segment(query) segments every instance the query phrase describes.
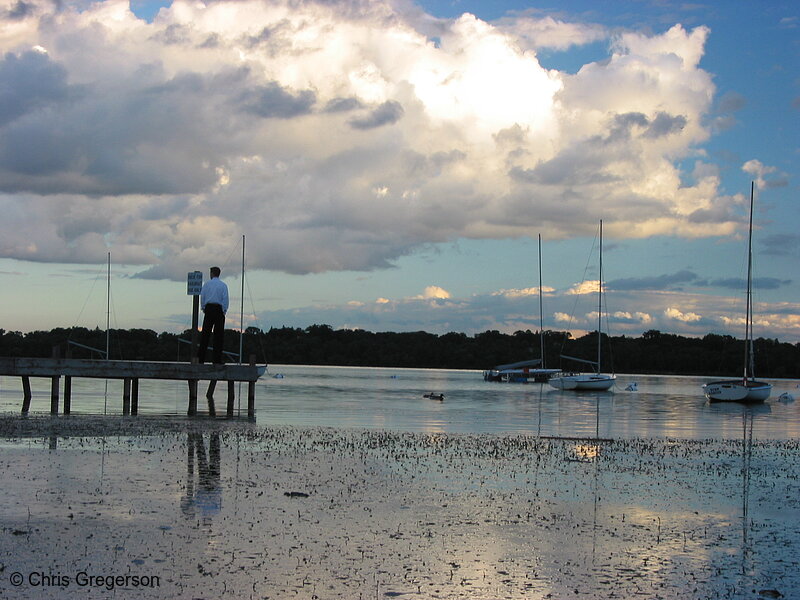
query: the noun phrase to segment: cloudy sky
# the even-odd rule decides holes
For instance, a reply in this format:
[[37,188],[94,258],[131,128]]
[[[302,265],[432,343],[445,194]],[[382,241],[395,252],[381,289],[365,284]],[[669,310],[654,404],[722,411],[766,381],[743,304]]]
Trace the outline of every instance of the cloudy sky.
[[[565,0],[547,5],[515,0],[277,0],[162,1],[0,0],[0,300],[3,306],[1,329],[25,331],[63,326],[106,327],[106,259],[111,252],[111,326],[179,332],[191,324],[191,300],[186,294],[186,273],[219,264],[232,292],[229,325],[238,325],[243,297],[245,325],[305,327],[315,323],[380,331],[426,330],[430,332],[539,329],[537,236],[541,235],[545,328],[583,331],[597,326],[597,223],[604,221],[604,276],[610,333],[636,336],[650,329],[692,335],[714,332],[742,336],[749,184],[756,184],[754,249],[756,334],[800,343],[798,163],[800,158],[800,14],[796,1],[679,3],[662,0]],[[243,235],[247,275],[243,294],[240,281]]]

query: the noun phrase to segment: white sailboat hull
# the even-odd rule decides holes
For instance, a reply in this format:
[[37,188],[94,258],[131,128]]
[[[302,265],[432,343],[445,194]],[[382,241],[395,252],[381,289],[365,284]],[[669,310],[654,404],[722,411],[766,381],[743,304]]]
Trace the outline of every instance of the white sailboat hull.
[[578,374],[574,375],[566,375],[551,377],[548,382],[553,388],[563,390],[605,391],[611,388],[614,384],[616,379],[616,375],[600,374]]
[[703,386],[704,396],[711,401],[742,402],[763,402],[768,398],[771,392],[772,385],[768,383],[757,381],[749,381],[745,382],[739,379],[710,382]]
[[603,263],[602,259],[603,249],[603,223],[601,219],[599,229],[599,269],[598,292],[598,318],[597,341],[597,358],[596,362],[566,356],[562,354],[562,358],[594,365],[597,373],[583,373],[565,372],[559,375],[551,377],[547,382],[553,387],[560,390],[591,391],[607,391],[614,385],[616,379],[615,375],[604,374],[599,372],[601,367],[602,313],[603,283]]
[[754,182],[751,182],[750,199],[750,212],[748,246],[748,264],[746,293],[747,303],[745,314],[745,346],[744,369],[743,377],[739,379],[719,380],[703,385],[703,391],[706,398],[710,401],[754,403],[765,401],[770,396],[772,385],[752,379],[754,366],[754,354],[752,332],[752,259],[753,255],[752,248],[754,193]]

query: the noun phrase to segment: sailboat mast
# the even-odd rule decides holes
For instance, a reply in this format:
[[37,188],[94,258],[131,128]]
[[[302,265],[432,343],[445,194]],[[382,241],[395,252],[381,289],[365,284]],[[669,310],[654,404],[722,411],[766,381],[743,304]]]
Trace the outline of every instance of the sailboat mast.
[[243,348],[244,326],[244,319],[243,315],[245,284],[245,236],[243,233],[242,238],[242,260],[241,293],[240,316],[240,332],[239,355],[239,364],[243,364]]
[[602,315],[602,303],[603,281],[602,247],[603,239],[603,223],[601,218],[600,222],[599,237],[599,269],[598,320],[598,327],[597,332],[598,336],[597,347],[597,372],[601,373],[601,337]]
[[538,234],[538,257],[539,279],[539,301],[540,323],[540,346],[541,368],[544,369],[546,365],[545,364],[544,339],[543,326],[543,313],[542,290],[542,264],[541,241],[541,234]]
[[106,335],[106,360],[110,360],[110,289],[111,267],[111,254],[109,250],[107,257],[107,312]]
[[750,208],[748,246],[748,269],[747,280],[746,303],[746,320],[745,343],[744,382],[746,383],[748,379],[748,374],[753,377],[753,366],[754,360],[753,356],[752,333],[752,231],[753,217],[754,195],[754,182],[751,180]]

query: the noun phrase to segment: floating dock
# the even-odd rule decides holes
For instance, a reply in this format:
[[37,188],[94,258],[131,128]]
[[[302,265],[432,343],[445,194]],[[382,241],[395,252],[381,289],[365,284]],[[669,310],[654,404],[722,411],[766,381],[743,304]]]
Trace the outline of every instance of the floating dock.
[[63,358],[16,358],[0,357],[0,376],[21,376],[23,389],[22,415],[29,412],[32,394],[30,384],[30,377],[51,378],[51,415],[59,414],[61,378],[64,377],[63,396],[63,414],[70,414],[72,378],[123,379],[123,415],[137,415],[139,406],[138,391],[140,379],[186,380],[189,388],[188,408],[187,415],[193,416],[197,415],[197,393],[199,380],[208,380],[209,384],[206,394],[210,416],[216,416],[213,394],[218,381],[227,381],[227,417],[234,417],[234,388],[236,382],[248,382],[248,401],[247,418],[255,419],[255,383],[266,369],[266,365],[256,365],[252,359],[250,364],[201,364],[181,362],[160,362],[113,360],[98,360]]

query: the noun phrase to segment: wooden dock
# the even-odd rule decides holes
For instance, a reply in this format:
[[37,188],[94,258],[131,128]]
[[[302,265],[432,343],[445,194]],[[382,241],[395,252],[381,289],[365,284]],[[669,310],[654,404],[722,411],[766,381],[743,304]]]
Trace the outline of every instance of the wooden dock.
[[186,380],[189,388],[188,416],[197,415],[197,399],[198,381],[209,380],[209,386],[206,394],[210,416],[216,416],[213,394],[218,381],[227,381],[227,417],[234,416],[234,387],[236,382],[248,382],[248,402],[247,417],[255,419],[255,384],[266,367],[256,365],[252,359],[250,365],[228,364],[197,364],[182,362],[160,362],[58,358],[14,358],[0,357],[0,376],[21,376],[23,389],[22,414],[28,414],[32,397],[30,383],[30,377],[51,378],[51,415],[59,414],[60,390],[60,379],[64,377],[63,396],[63,414],[70,414],[72,378],[123,379],[123,415],[137,415],[139,406],[138,393],[139,379]]

